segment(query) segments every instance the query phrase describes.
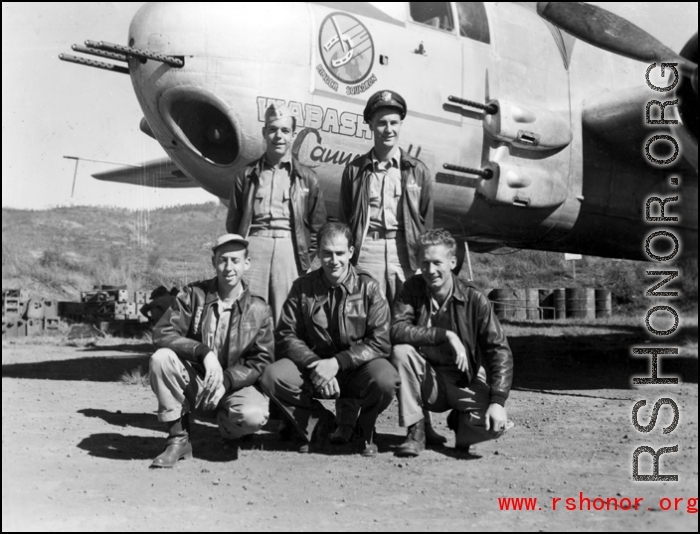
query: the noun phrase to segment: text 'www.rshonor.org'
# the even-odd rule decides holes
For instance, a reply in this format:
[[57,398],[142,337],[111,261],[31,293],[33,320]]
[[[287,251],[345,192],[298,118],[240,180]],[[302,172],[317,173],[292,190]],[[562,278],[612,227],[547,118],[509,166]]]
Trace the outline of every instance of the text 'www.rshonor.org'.
[[[679,216],[665,216],[666,204],[679,202],[679,195],[662,198],[658,196],[651,196],[646,200],[645,221],[653,225],[670,225],[663,229],[656,227],[646,238],[644,245],[646,252],[650,259],[660,262],[669,262],[677,257],[680,249],[679,239],[673,232],[673,225],[679,223]],[[634,481],[678,481],[678,474],[659,474],[660,457],[664,454],[678,452],[678,444],[656,448],[646,444],[637,447],[632,454],[632,475]],[[659,377],[659,355],[678,355],[679,351],[677,347],[660,346],[652,347],[632,347],[632,354],[636,356],[651,356],[650,369],[651,377],[634,377],[632,383],[636,385],[676,385],[680,382],[677,377]],[[655,305],[647,311],[645,319],[646,329],[660,340],[670,337],[678,328],[680,320],[677,311],[670,305]],[[661,134],[654,134],[645,143],[645,154],[650,164],[663,167],[671,164],[678,158],[680,150],[677,142],[671,135]],[[653,407],[649,423],[643,426],[639,421],[639,410],[647,404],[647,400],[639,400],[632,408],[632,423],[639,433],[650,433],[656,425],[659,409],[666,404],[672,408],[674,416],[670,424],[662,430],[664,435],[669,435],[677,428],[679,420],[679,409],[673,398],[663,397],[657,399]],[[672,119],[665,119],[666,106],[677,106],[679,102],[678,98],[662,102],[655,99],[647,101],[645,123],[651,125],[676,125],[680,121]],[[647,296],[658,298],[678,298],[678,291],[658,291],[663,286],[680,275],[678,269],[667,270],[646,270],[647,276],[665,277],[645,292]],[[665,87],[656,86],[650,80],[649,75],[658,66],[653,62],[646,70],[645,80],[648,86],[655,91],[666,93],[672,91],[681,80],[677,68],[678,63],[661,63],[660,69],[661,78],[671,70],[674,75],[672,83]],[[667,313],[673,315],[674,325],[664,330],[653,328],[651,318],[657,313]],[[673,145],[674,151],[672,155],[664,160],[653,156],[651,148],[656,142],[665,142]],[[650,454],[653,461],[652,474],[639,474],[639,456],[644,453]],[[653,251],[654,246],[658,240],[670,240],[673,244],[673,250],[667,255]],[[669,176],[670,185],[677,188],[681,182],[681,177],[676,173]],[[659,119],[651,119],[651,112],[654,107],[659,107]],[[652,215],[652,207],[656,206],[656,213]]]
[[679,511],[691,514],[698,514],[698,497],[687,498],[679,497],[661,497],[658,501],[646,500],[642,497],[586,497],[582,491],[577,497],[553,497],[539,501],[537,497],[497,497],[499,511],[542,511],[545,507],[554,511],[630,511],[648,510],[665,511]]

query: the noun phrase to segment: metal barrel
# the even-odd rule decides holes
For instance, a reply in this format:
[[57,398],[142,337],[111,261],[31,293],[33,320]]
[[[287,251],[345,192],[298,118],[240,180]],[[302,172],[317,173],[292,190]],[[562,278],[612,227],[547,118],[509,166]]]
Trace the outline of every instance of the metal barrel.
[[603,318],[610,317],[612,309],[611,292],[610,290],[602,289],[595,289],[595,318]]
[[566,306],[565,289],[561,288],[553,289],[552,297],[554,308],[554,319],[564,319],[566,316]]
[[526,318],[530,320],[540,320],[540,312],[539,289],[528,288],[524,290],[526,295]]
[[566,307],[566,318],[586,318],[591,319],[595,318],[595,293],[593,289],[585,288],[567,288],[565,291]]
[[591,319],[595,319],[596,316],[595,311],[595,288],[587,288],[587,297],[586,302],[587,306],[586,311],[587,309],[587,318]]
[[507,314],[512,310],[508,310],[506,304],[509,294],[509,290],[497,289],[493,289],[488,295],[489,299],[492,301],[495,315],[500,319],[511,317]]
[[526,310],[527,305],[525,291],[523,290],[501,289],[494,289],[489,293],[489,297],[494,303],[494,311],[498,317],[502,319],[506,318],[511,319],[524,319],[527,317]]
[[538,289],[539,306],[541,307],[541,318],[547,320],[554,319],[554,297],[553,290],[549,289]]
[[511,301],[512,303],[511,305],[514,311],[513,319],[527,319],[527,302],[526,291],[523,289],[516,289],[512,291],[513,296]]

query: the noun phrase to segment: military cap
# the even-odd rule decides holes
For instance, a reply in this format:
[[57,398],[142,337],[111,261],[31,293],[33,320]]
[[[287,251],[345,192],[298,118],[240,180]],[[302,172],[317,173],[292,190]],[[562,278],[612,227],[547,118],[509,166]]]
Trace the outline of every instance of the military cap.
[[215,253],[218,248],[228,243],[237,243],[243,245],[246,249],[248,246],[248,241],[241,236],[237,234],[225,234],[218,238],[212,247],[212,251]]
[[275,104],[277,103],[272,103],[267,109],[265,113],[265,125],[271,122],[288,117],[295,119],[289,108],[285,105]]
[[365,121],[369,123],[371,118],[375,111],[383,107],[392,107],[398,109],[402,120],[405,118],[407,110],[406,102],[403,97],[394,91],[383,90],[375,93],[370,97],[364,110],[363,116]]

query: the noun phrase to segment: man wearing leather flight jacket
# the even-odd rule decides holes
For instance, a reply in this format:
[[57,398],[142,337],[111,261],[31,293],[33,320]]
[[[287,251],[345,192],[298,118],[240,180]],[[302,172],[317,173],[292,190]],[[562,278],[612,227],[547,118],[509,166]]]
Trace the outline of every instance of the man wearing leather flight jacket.
[[158,401],[158,419],[166,425],[169,435],[166,450],[154,460],[152,467],[173,467],[180,459],[192,457],[192,448],[189,437],[189,412],[193,409],[217,410],[217,420],[220,432],[225,439],[234,440],[256,432],[266,423],[269,415],[269,401],[256,385],[265,367],[274,361],[274,327],[271,310],[262,298],[251,294],[242,276],[250,266],[251,260],[247,250],[248,242],[239,235],[225,234],[214,244],[212,261],[217,273],[216,278],[193,283],[183,288],[170,308],[153,329],[153,341],[158,349],[150,359],[150,383]]
[[389,406],[399,385],[399,376],[389,361],[389,306],[372,275],[356,271],[349,262],[354,249],[350,244],[350,230],[343,223],[328,223],[319,231],[318,242],[322,267],[296,280],[283,307],[276,334],[276,362],[265,370],[261,383],[264,392],[281,407],[304,441],[299,452],[308,452],[309,444],[323,446],[333,425],[333,416],[315,398],[351,398],[357,400],[361,408],[356,430],[358,452],[365,456],[376,456],[377,447],[373,440],[375,423],[378,415]]
[[421,275],[417,275],[406,282],[396,302],[391,326],[392,362],[398,369],[402,382],[399,394],[399,425],[408,427],[407,439],[396,451],[401,456],[417,456],[425,446],[423,409],[440,412],[452,409],[447,424],[455,431],[457,448],[467,453],[470,445],[498,437],[509,427],[504,406],[510,391],[513,372],[513,358],[506,337],[487,297],[471,285],[458,279],[452,272],[456,262],[456,243],[449,233],[441,229],[427,231],[420,238]]

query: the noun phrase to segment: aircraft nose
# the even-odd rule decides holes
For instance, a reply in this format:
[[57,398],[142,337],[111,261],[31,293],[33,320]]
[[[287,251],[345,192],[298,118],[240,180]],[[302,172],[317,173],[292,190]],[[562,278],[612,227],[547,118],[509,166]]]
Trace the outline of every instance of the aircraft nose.
[[261,127],[259,101],[276,95],[258,94],[262,87],[274,86],[275,79],[280,87],[303,87],[309,84],[297,79],[310,63],[310,22],[307,5],[299,3],[265,5],[242,3],[151,2],[144,5],[133,18],[129,31],[129,45],[135,48],[182,58],[185,66],[176,68],[152,61],[130,63],[132,82],[153,133],[175,160],[183,150],[214,165],[229,167],[259,151],[262,139],[258,133]]

